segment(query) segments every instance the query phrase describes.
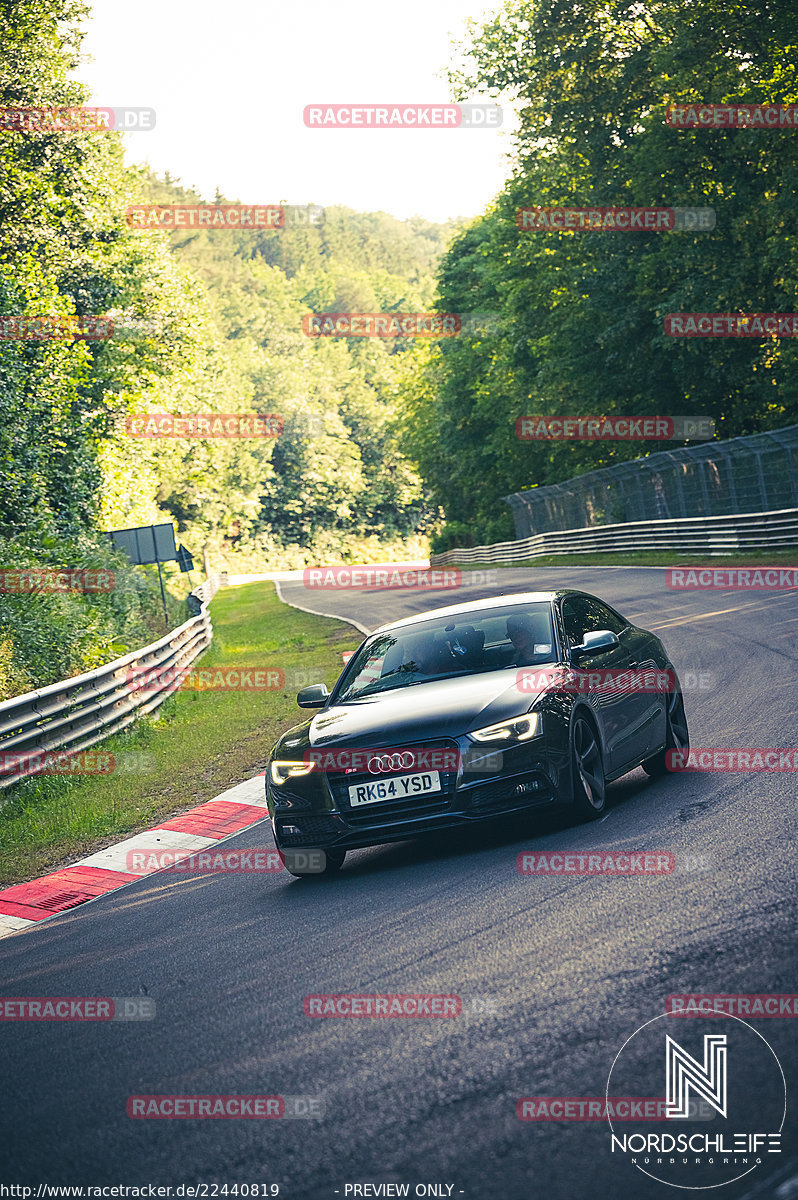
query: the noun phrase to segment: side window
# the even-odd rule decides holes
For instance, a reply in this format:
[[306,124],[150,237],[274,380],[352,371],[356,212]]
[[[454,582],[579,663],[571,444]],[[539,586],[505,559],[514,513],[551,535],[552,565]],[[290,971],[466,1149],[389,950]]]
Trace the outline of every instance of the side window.
[[589,629],[588,618],[585,606],[585,599],[581,597],[569,597],[563,602],[562,611],[566,639],[569,646],[581,645],[584,633]]
[[617,635],[625,628],[627,623],[618,615],[605,605],[594,599],[589,599],[588,606],[591,624],[589,629],[605,629],[609,630]]
[[626,627],[626,623],[606,606],[596,599],[586,596],[567,597],[563,603],[563,618],[566,636],[569,646],[581,644],[586,632],[605,629],[618,634]]

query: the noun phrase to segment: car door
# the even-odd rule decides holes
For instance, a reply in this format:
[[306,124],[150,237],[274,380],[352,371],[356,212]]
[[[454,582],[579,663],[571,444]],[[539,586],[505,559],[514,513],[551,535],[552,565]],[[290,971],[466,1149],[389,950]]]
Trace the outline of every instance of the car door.
[[[567,650],[582,643],[586,633],[609,629],[619,637],[619,646],[582,660],[576,669],[580,689],[589,693],[594,709],[600,714],[608,757],[608,767],[611,772],[619,770],[625,765],[643,757],[650,743],[652,722],[651,701],[657,698],[618,685],[622,682],[624,673],[632,671],[637,664],[636,654],[637,646],[628,622],[596,598],[575,592],[562,600],[562,616]],[[600,672],[601,678],[598,687],[593,680]]]

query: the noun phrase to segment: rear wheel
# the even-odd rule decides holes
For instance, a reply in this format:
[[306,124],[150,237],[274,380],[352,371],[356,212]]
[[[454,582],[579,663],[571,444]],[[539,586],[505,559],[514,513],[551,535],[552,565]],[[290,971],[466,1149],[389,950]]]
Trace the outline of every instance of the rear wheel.
[[330,875],[339,871],[343,864],[346,854],[346,850],[332,848],[328,850],[287,850],[281,851],[286,870],[296,878],[318,875]]
[[675,751],[686,757],[689,752],[689,734],[681,689],[676,688],[669,696],[666,718],[666,748],[642,763],[644,771],[651,777],[658,777],[669,773],[668,754]]
[[572,732],[572,770],[574,805],[577,812],[582,819],[594,819],[604,811],[606,800],[606,786],[602,752],[594,726],[586,716],[578,715],[574,722]]

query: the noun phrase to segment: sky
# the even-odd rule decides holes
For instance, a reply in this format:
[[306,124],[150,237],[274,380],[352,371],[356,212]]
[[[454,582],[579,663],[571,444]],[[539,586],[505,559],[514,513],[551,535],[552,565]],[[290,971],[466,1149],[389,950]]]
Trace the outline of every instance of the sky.
[[155,129],[125,135],[128,162],[149,163],[160,175],[166,171],[211,201],[219,188],[226,198],[248,204],[342,204],[361,211],[386,211],[399,218],[420,215],[434,222],[481,213],[508,177],[514,114],[504,105],[501,129],[311,129],[303,125],[303,108],[310,103],[444,103],[452,100],[444,73],[452,55],[450,38],[464,35],[466,18],[488,16],[502,7],[500,0],[402,0],[398,3],[368,3],[363,0],[174,0],[137,0],[133,7],[116,0],[94,0],[78,77],[91,88],[93,105],[155,108]]

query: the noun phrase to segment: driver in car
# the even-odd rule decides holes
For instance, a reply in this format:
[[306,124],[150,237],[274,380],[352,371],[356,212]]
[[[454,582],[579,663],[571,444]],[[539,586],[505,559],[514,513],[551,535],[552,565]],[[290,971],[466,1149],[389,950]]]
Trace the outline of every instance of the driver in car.
[[509,617],[506,623],[507,634],[516,652],[510,663],[520,666],[525,666],[549,659],[551,650],[550,633],[547,629],[540,628],[537,622],[529,615],[522,614]]

